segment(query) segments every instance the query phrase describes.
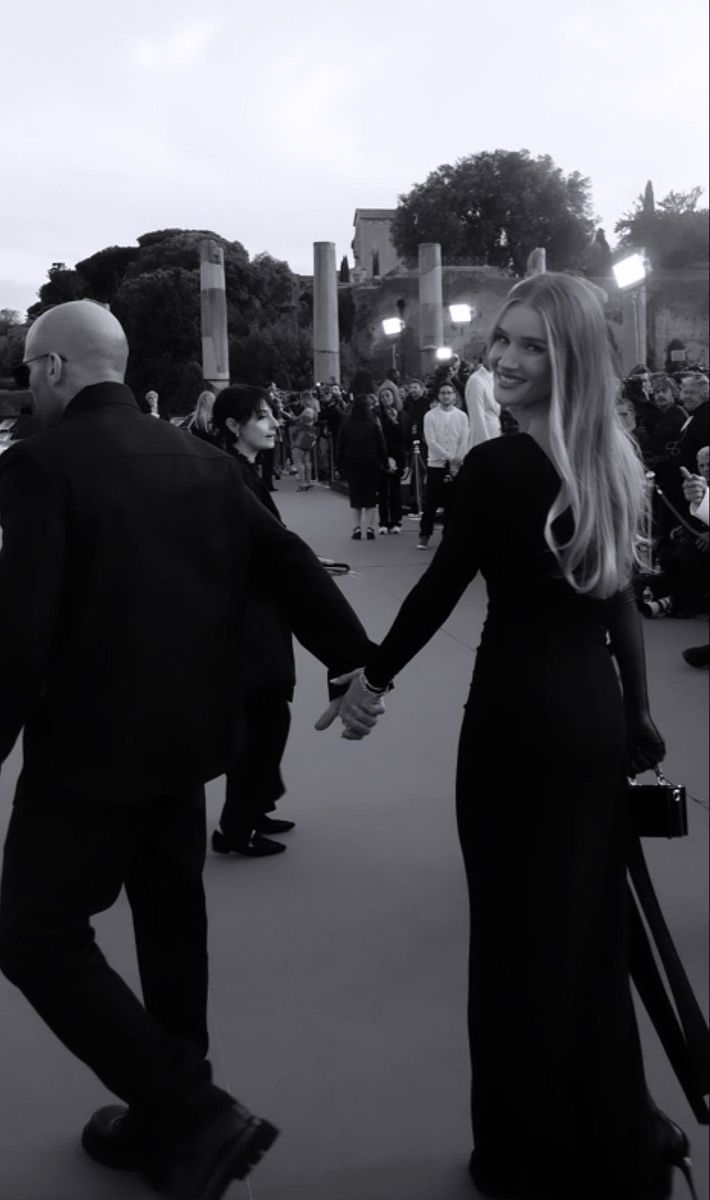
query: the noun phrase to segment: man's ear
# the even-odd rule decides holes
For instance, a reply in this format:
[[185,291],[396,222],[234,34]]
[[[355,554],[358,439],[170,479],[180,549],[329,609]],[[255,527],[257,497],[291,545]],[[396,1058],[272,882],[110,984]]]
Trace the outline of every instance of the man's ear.
[[58,353],[52,352],[47,355],[48,361],[48,377],[55,384],[60,382],[63,372],[64,362]]

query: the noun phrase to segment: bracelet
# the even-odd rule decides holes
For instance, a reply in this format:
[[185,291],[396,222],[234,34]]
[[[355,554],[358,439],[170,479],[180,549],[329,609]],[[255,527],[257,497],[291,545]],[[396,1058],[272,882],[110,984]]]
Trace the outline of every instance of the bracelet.
[[374,687],[367,679],[364,669],[360,672],[358,679],[367,692],[375,696],[379,696],[383,695],[392,689],[393,686],[391,682],[381,688]]

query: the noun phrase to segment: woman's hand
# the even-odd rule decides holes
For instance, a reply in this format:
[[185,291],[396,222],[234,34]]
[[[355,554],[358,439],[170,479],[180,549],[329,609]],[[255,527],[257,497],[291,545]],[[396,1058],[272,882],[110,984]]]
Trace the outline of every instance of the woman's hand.
[[341,736],[349,740],[359,740],[368,735],[376,724],[378,718],[385,710],[384,698],[372,694],[361,681],[362,669],[358,669],[331,680],[335,685],[349,683],[348,691],[344,695],[334,699],[315,724],[315,728],[320,731],[329,727],[339,715],[344,727]]
[[626,774],[631,777],[653,768],[664,760],[666,749],[664,740],[651,718],[650,713],[646,712],[633,718],[627,717],[627,740],[625,766]]

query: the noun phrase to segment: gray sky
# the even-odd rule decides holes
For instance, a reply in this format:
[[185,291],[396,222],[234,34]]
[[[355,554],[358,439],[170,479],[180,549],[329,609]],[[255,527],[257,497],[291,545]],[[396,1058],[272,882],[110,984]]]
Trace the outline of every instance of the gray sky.
[[591,178],[594,208],[613,245],[613,226],[651,177],[657,197],[708,183],[708,20],[705,0],[512,0],[506,3],[470,0],[362,0],[351,4],[330,0],[124,0],[112,6],[89,0],[39,0],[34,6],[6,5],[2,16],[4,116],[0,129],[0,307],[27,308],[54,260],[72,264],[110,244],[132,244],[143,232],[164,227],[205,228],[242,242],[251,255],[266,250],[303,274],[312,271],[312,241],[331,240],[349,258],[355,207],[396,207],[397,197],[445,161],[495,148],[550,154],[565,173],[576,170]]

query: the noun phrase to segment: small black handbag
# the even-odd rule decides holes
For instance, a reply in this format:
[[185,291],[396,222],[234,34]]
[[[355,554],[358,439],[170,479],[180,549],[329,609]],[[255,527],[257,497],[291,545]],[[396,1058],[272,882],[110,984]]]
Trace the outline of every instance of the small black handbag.
[[687,836],[688,827],[686,790],[684,786],[672,783],[665,778],[659,766],[655,766],[656,782],[651,784],[638,784],[634,777],[628,780],[627,792],[631,814],[632,826],[640,837],[656,837],[675,838]]

